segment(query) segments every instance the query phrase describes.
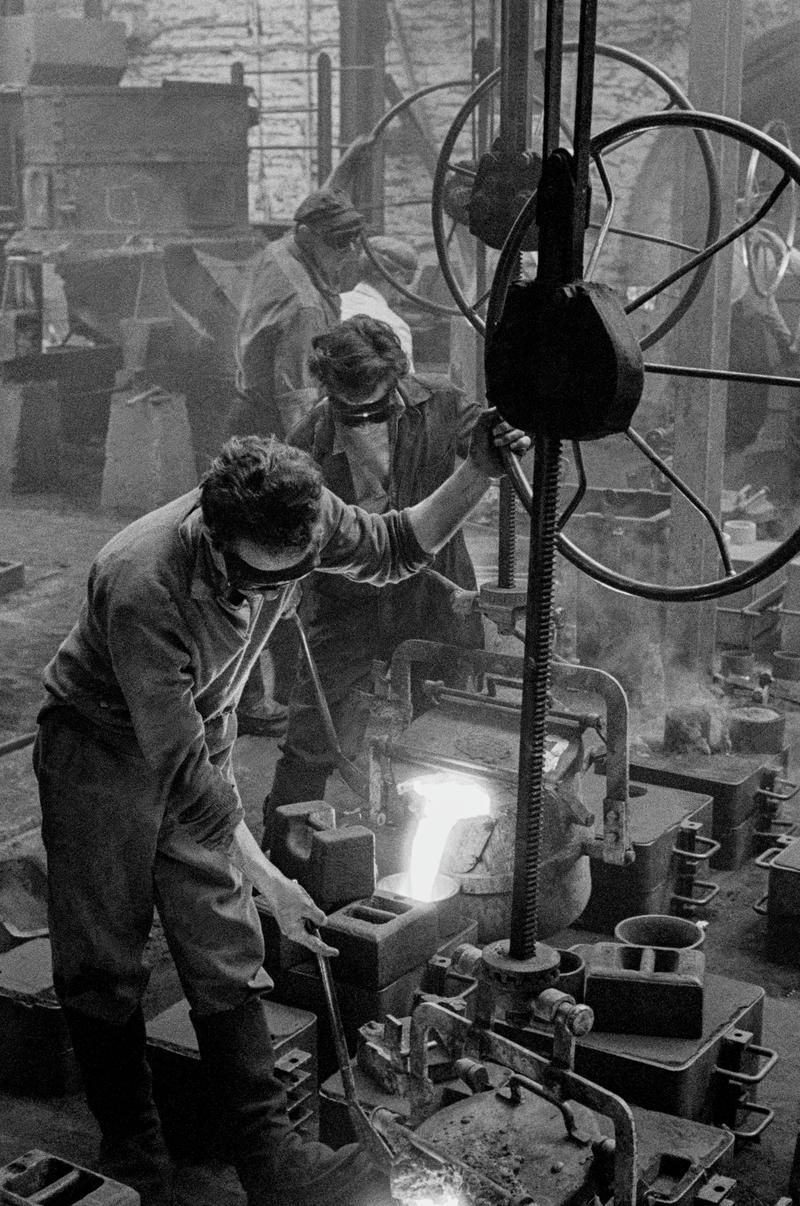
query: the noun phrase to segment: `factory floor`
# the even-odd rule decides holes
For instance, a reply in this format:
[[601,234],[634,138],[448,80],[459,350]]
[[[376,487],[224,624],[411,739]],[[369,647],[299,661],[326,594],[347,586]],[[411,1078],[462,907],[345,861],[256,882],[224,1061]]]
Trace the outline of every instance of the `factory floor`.
[[[77,500],[54,495],[21,495],[0,500],[0,562],[24,562],[25,587],[0,597],[0,743],[33,729],[40,692],[40,672],[70,625],[82,599],[87,569],[95,552],[123,523]],[[760,985],[767,991],[763,1045],[777,1049],[780,1058],[760,1092],[760,1099],[775,1109],[775,1119],[759,1143],[743,1147],[735,1159],[736,1201],[772,1203],[787,1192],[800,1114],[800,966],[772,964],[764,954],[764,922],[751,907],[765,889],[765,872],[749,864],[737,871],[713,874],[722,891],[713,906],[705,950],[710,971]],[[0,1166],[33,1146],[92,1167],[97,1149],[94,1127],[80,1095],[41,1099],[0,1091]],[[0,858],[38,848],[38,813],[29,749],[21,749],[1,759]],[[243,736],[236,746],[236,772],[250,824],[259,833],[261,801],[278,753],[275,740]],[[231,1169],[197,1165],[180,1170],[177,1200],[187,1206],[231,1206],[244,1200]],[[151,1017],[181,995],[173,967],[156,930],[150,949],[152,974],[144,1009]],[[493,539],[488,529],[472,528],[468,538],[476,563],[486,565],[491,561]],[[795,747],[794,773],[800,768],[800,713],[791,713],[787,722]],[[552,940],[554,945],[567,946],[601,937],[573,929]]]

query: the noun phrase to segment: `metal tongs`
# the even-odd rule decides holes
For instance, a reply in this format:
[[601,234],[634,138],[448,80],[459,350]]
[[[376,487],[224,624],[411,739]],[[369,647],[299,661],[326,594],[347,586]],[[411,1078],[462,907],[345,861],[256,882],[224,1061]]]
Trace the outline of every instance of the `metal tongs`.
[[[353,1069],[348,1050],[338,1001],[330,969],[328,957],[317,952],[316,956],[326,1002],[348,1113],[358,1142],[378,1167],[389,1173],[394,1161],[394,1152],[372,1126],[368,1115],[358,1099]],[[306,927],[308,932],[319,938],[320,934],[318,928],[308,921]]]

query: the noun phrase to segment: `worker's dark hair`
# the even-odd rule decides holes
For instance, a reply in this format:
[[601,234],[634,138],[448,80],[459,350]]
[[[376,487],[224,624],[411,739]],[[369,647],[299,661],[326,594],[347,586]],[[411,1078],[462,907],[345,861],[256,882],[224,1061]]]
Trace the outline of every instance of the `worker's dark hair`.
[[329,395],[353,397],[357,399],[368,396],[379,382],[390,375],[397,379],[405,375],[409,368],[408,360],[394,331],[385,322],[363,315],[357,315],[346,320],[331,330],[312,339],[312,351],[308,360],[309,371],[320,383]]
[[275,552],[288,548],[305,548],[311,540],[318,520],[323,481],[321,472],[308,454],[270,437],[249,436],[232,437],[227,441],[201,481],[200,495],[203,518],[215,544],[223,549],[242,537]]

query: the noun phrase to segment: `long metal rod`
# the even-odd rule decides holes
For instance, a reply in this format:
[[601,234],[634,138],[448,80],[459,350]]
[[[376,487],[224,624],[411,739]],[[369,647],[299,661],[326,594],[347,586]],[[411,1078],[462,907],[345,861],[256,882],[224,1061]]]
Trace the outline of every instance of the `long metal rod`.
[[714,369],[680,365],[658,364],[645,361],[644,367],[646,371],[657,374],[722,380],[756,384],[766,384],[794,388],[800,387],[800,377],[787,377],[768,374],[740,372],[732,370]]
[[535,956],[538,924],[538,878],[541,855],[541,834],[547,698],[550,680],[551,626],[556,534],[556,518],[560,464],[560,441],[537,434],[534,449],[533,496],[528,583],[528,613],[526,628],[515,849],[509,951],[511,958],[526,960]]
[[[560,440],[539,433],[535,434],[528,586],[516,832],[509,953],[512,958],[527,961],[536,955],[538,920],[538,882],[541,847],[546,716],[551,669],[551,634],[561,452]],[[573,153],[570,163],[571,183],[557,163],[561,110],[560,101],[563,46],[564,0],[547,0],[547,44],[545,51],[543,173],[540,189],[538,281],[554,287],[581,276],[587,211],[597,0],[581,0]]]

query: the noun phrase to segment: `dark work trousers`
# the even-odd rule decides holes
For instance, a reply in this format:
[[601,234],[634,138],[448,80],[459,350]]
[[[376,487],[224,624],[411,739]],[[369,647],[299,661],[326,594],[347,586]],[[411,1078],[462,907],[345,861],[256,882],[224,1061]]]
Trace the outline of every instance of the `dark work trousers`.
[[[58,709],[44,714],[33,754],[42,808],[42,833],[48,860],[50,930],[56,991],[63,1005],[114,1024],[124,1024],[138,1006],[147,983],[143,955],[156,907],[186,996],[198,1016],[235,1008],[272,985],[263,968],[263,937],[250,889],[224,852],[206,850],[165,814],[155,777],[127,733],[121,740],[108,731],[74,726]],[[230,746],[212,758],[230,776]]]
[[[156,780],[130,740],[68,722],[70,715],[59,709],[43,714],[33,756],[42,805],[42,832],[48,857],[50,925],[55,984],[71,1032],[89,1103],[107,1142],[135,1139],[134,1185],[141,1189],[154,1161],[147,1160],[156,1115],[145,1053],[145,1031],[139,1003],[148,978],[141,961],[156,907],[191,1010],[211,1097],[222,1110],[221,1125],[250,1206],[381,1206],[389,1200],[388,1185],[355,1144],[336,1151],[301,1139],[288,1120],[285,1089],[275,1075],[272,1042],[261,994],[272,984],[263,967],[263,937],[249,887],[224,853],[205,850],[164,814]],[[230,745],[212,759],[230,776]],[[147,1194],[141,1201],[160,1206],[165,1197]]]

